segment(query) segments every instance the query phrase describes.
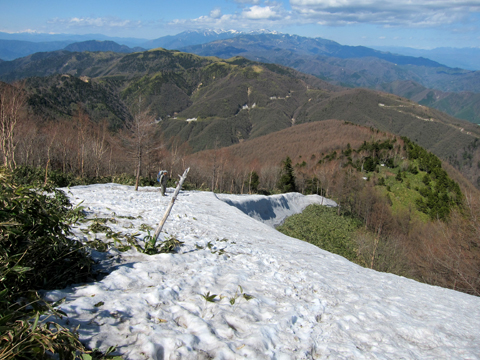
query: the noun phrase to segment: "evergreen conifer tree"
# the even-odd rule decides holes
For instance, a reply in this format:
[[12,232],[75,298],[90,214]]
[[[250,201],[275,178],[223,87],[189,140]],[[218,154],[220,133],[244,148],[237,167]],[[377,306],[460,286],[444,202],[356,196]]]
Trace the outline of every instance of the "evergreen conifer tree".
[[296,191],[295,180],[294,172],[291,159],[288,156],[282,163],[283,167],[280,179],[279,178],[278,186],[279,190],[283,193],[290,192],[294,192]]

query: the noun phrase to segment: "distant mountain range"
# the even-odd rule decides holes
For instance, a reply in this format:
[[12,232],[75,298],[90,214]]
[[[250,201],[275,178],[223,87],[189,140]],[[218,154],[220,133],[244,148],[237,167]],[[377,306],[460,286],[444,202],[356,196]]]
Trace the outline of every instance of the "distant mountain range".
[[247,33],[234,30],[189,30],[176,35],[170,35],[142,43],[142,46],[148,49],[158,48],[159,47],[172,50],[179,49],[188,46],[207,43],[218,40],[228,39],[234,37],[245,34],[275,34],[278,32],[267,30],[252,31]]
[[[14,40],[0,40],[0,55],[4,53],[4,58],[9,59],[30,53],[63,49],[69,51],[109,51],[125,53],[160,47],[185,51],[204,56],[215,56],[223,58],[242,56],[255,61],[281,64],[318,77],[338,85],[350,87],[364,87],[390,92],[441,110],[451,115],[475,123],[480,123],[480,105],[478,101],[480,90],[480,72],[450,68],[438,62],[422,57],[408,55],[436,54],[439,61],[448,50],[423,52],[412,49],[403,49],[409,54],[401,55],[360,46],[345,46],[329,40],[318,38],[314,39],[262,30],[247,34],[231,30],[229,31],[198,30],[185,32],[172,36],[167,36],[149,41],[138,39],[142,46],[129,47],[109,40],[97,41],[93,40],[69,43],[70,40],[37,43]],[[19,61],[3,64],[4,79],[16,79],[5,73],[5,68],[12,69],[23,62]],[[46,39],[46,35],[23,34],[24,38]],[[56,39],[64,39],[61,35],[52,36]],[[116,39],[128,42],[132,39]],[[84,35],[75,39],[87,37]],[[476,49],[470,49],[471,54]],[[6,34],[13,38],[13,34]]]
[[100,51],[105,52],[110,51],[118,53],[129,53],[143,51],[147,50],[141,47],[137,47],[131,48],[125,45],[120,45],[115,42],[106,40],[105,41],[93,40],[89,40],[91,41],[79,42],[70,44],[65,47],[64,50],[75,52],[93,51]]
[[[0,60],[12,60],[38,52],[62,50],[67,46],[76,43],[83,43],[95,40],[102,42],[114,42],[118,44],[126,46],[134,51],[141,51],[144,49],[151,49],[160,47],[172,50],[187,46],[201,44],[217,40],[229,38],[247,33],[232,30],[192,30],[173,35],[169,35],[152,40],[142,39],[110,37],[100,34],[80,35],[58,34],[47,34],[25,33],[12,34],[0,32]],[[86,48],[82,50],[78,47],[74,47],[78,51],[116,51],[105,48],[93,47],[100,50],[89,50]],[[266,30],[251,31],[247,34],[261,34],[265,33],[274,34],[277,32]]]
[[385,91],[396,88],[401,81],[413,82],[429,90],[444,93],[456,93],[451,96],[441,95],[441,103],[426,97],[428,92],[423,92],[426,98],[418,97],[422,91],[414,90],[415,97],[409,96],[410,90],[404,93],[392,92],[429,105],[442,110],[449,114],[476,123],[480,120],[480,105],[475,94],[480,93],[480,71],[453,69],[432,60],[410,56],[403,56],[362,47],[343,46],[335,42],[319,38],[314,39],[283,34],[261,34],[259,35],[241,35],[231,39],[219,40],[205,44],[186,47],[180,50],[204,56],[217,56],[223,58],[241,56],[257,61],[281,64],[315,76],[338,85],[350,87],[363,87]]
[[67,41],[61,41],[39,42],[24,41],[16,40],[8,40],[0,39],[0,58],[7,61],[12,60],[30,55],[37,52],[53,51],[62,49],[73,42]]
[[176,35],[169,35],[156,39],[148,41],[142,44],[145,48],[151,49],[155,48],[176,49],[183,47],[211,42],[212,41],[230,38],[242,34],[239,32],[234,30],[228,31],[223,31],[206,30],[202,31],[186,31]]
[[255,61],[275,63],[291,67],[302,72],[308,73],[329,81],[333,81],[340,85],[354,87],[374,87],[381,84],[399,80],[413,80],[427,87],[447,91],[465,91],[480,92],[480,72],[458,69],[453,69],[428,59],[397,55],[364,47],[345,46],[329,40],[308,38],[283,34],[263,34],[259,35],[243,35],[224,40],[219,40],[205,44],[186,47],[180,50],[203,56],[215,56],[223,58],[229,58],[235,56],[242,56]]
[[105,40],[117,42],[117,43],[131,47],[139,46],[149,40],[147,39],[116,37],[112,37],[101,34],[88,34],[84,35],[66,34],[29,33],[10,33],[0,32],[0,40],[6,40],[25,41],[37,43],[40,42],[65,42],[70,43],[87,41],[92,40],[98,40],[102,41]]
[[5,60],[12,60],[24,57],[39,52],[47,52],[60,50],[75,51],[79,52],[86,51],[110,51],[122,53],[128,53],[145,50],[146,48],[138,47],[131,48],[125,45],[120,45],[114,41],[106,40],[90,40],[79,42],[64,41],[42,42],[34,42],[15,40],[0,40],[0,56]]
[[376,49],[403,55],[428,58],[432,60],[437,61],[451,67],[472,70],[480,70],[480,48],[437,48],[429,50],[409,48],[405,47],[384,46],[382,47],[373,47]]

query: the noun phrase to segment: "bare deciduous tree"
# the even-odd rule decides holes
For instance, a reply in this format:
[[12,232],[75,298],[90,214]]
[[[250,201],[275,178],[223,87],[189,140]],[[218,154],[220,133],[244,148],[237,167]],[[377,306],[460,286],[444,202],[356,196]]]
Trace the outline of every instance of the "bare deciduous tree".
[[139,182],[142,166],[142,161],[144,156],[151,149],[154,137],[155,126],[154,117],[150,115],[148,111],[144,110],[135,115],[132,120],[126,123],[126,129],[124,139],[130,154],[136,162],[136,177],[135,190],[138,191]]
[[27,119],[22,119],[17,125],[17,129],[15,137],[15,142],[17,143],[16,154],[16,163],[19,163],[23,165],[30,165],[34,166],[34,154],[38,149],[38,127],[35,121],[29,118]]
[[92,133],[90,141],[91,147],[95,176],[99,178],[101,165],[105,160],[105,155],[109,148],[109,144],[107,140],[109,136],[107,127],[108,127],[107,121],[103,121],[99,127],[95,127],[94,131]]
[[76,122],[77,128],[77,132],[78,154],[78,158],[80,173],[81,178],[84,176],[85,158],[85,149],[87,133],[88,126],[90,121],[89,120],[88,114],[85,113],[80,104],[78,107],[78,112],[76,117],[77,123]]
[[48,133],[51,137],[49,144],[47,148],[47,159],[45,167],[45,172],[44,183],[44,187],[47,183],[48,179],[48,173],[51,160],[51,150],[57,134],[57,129],[56,129],[52,131],[47,131],[47,135]]
[[13,85],[3,84],[0,90],[0,152],[3,158],[3,165],[9,169],[15,168],[15,155],[16,141],[15,132],[16,126],[20,118],[21,111],[25,105],[26,97],[23,88],[23,84],[15,84]]

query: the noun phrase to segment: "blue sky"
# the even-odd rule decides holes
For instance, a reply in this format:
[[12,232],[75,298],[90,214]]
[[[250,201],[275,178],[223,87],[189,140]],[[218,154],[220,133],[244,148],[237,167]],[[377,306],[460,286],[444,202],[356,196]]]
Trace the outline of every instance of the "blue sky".
[[347,45],[386,46],[405,46],[417,48],[454,47],[480,47],[480,0],[300,0],[278,1],[254,0],[171,0],[167,1],[161,0],[84,0],[80,1],[56,0],[0,0],[0,32],[28,32],[82,34],[98,33],[111,36],[152,39],[193,29],[233,29],[241,31],[266,29],[312,37],[322,37]]

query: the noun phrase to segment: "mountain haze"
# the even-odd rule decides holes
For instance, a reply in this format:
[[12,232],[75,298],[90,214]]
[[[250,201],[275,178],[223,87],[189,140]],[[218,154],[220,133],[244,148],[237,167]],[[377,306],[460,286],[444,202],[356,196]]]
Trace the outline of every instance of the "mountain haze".
[[125,45],[120,45],[115,42],[107,40],[102,41],[96,40],[89,40],[91,41],[78,42],[70,44],[63,49],[65,50],[74,52],[95,51],[101,51],[103,52],[110,51],[118,53],[129,53],[141,51],[145,51],[145,49],[140,47],[131,48]]
[[185,31],[176,35],[169,35],[145,42],[141,45],[147,49],[151,49],[160,47],[173,50],[188,46],[206,43],[217,40],[230,38],[242,33],[234,30],[228,31],[218,30],[220,31],[208,30],[191,30],[189,31]]
[[408,56],[425,57],[437,61],[450,67],[472,70],[480,70],[480,48],[454,48],[442,47],[429,50],[423,49],[417,49],[405,47],[385,46],[375,46],[375,48],[381,51],[387,51]]
[[0,39],[0,59],[7,61],[12,60],[30,55],[37,52],[45,52],[59,50],[72,43],[72,41],[59,41],[41,42],[37,42],[14,40],[8,40]]
[[114,37],[96,33],[85,34],[81,35],[77,34],[58,34],[42,33],[32,32],[12,33],[0,32],[0,39],[5,40],[12,40],[27,41],[37,43],[42,42],[63,41],[67,41],[71,43],[76,42],[80,42],[92,40],[108,40],[132,47],[136,46],[140,46],[141,43],[148,41],[147,39],[127,37]]

